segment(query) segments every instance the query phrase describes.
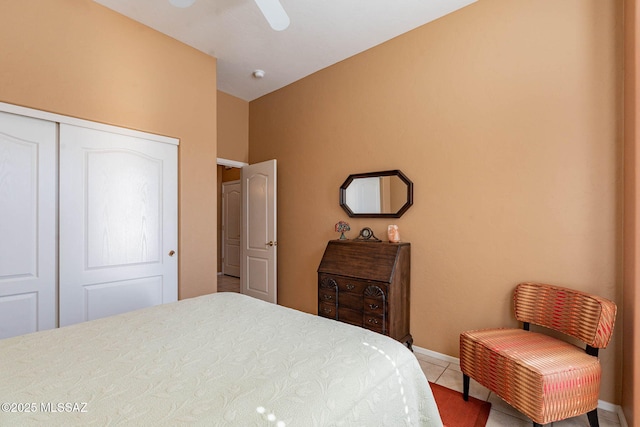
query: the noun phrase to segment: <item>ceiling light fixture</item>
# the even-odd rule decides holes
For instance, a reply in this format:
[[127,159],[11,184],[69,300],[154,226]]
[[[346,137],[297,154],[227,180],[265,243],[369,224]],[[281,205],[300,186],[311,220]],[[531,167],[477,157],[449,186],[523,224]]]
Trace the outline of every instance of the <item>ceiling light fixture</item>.
[[196,0],[169,0],[169,3],[175,7],[182,8],[187,8],[193,5],[195,1]]
[[256,79],[260,79],[264,77],[265,75],[265,71],[260,69],[256,69],[258,70],[253,71],[252,76]]

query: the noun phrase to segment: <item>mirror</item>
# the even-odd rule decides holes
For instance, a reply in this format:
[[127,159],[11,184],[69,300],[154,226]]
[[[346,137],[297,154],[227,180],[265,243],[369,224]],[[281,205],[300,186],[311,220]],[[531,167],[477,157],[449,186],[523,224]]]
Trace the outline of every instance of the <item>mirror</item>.
[[349,175],[340,188],[340,206],[347,212],[350,217],[381,218],[399,218],[413,203],[413,184],[399,169],[387,171],[366,173]]

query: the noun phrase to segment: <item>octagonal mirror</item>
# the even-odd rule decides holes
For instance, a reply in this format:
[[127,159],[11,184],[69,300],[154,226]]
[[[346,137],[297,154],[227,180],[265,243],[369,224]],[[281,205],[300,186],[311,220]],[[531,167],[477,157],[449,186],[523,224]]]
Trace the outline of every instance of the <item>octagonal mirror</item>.
[[387,171],[374,172],[349,175],[340,188],[340,205],[347,213],[351,217],[376,218],[399,218],[413,203],[413,183],[399,170],[391,170]]

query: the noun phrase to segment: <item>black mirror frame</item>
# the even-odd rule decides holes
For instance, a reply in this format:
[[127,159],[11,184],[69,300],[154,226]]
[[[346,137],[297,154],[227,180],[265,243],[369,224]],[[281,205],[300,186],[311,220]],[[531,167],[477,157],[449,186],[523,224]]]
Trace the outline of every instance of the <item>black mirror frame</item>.
[[[355,174],[349,175],[349,176],[340,187],[340,205],[347,213],[349,217],[370,218],[399,218],[406,212],[413,203],[413,183],[399,170],[387,170],[389,171],[374,172]],[[396,176],[402,180],[407,186],[406,203],[395,213],[354,213],[349,207],[346,202],[346,189],[353,180],[357,178],[383,177],[384,176]]]

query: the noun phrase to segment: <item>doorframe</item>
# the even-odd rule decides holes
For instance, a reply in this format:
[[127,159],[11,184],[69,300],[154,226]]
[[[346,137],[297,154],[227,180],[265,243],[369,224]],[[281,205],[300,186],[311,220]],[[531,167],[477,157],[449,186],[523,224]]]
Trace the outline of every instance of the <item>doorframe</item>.
[[[249,163],[222,158],[216,158],[216,166],[225,166],[242,169],[242,167],[250,165]],[[222,240],[222,233],[217,233],[217,243],[221,249],[221,252],[224,243]],[[216,184],[216,192],[219,187],[221,190],[221,182]],[[222,201],[216,197],[217,203],[222,203]],[[217,207],[216,212],[223,207],[221,205]],[[240,279],[242,279],[242,271],[240,271]],[[222,271],[217,274],[222,276]],[[219,253],[216,257],[219,258]],[[217,217],[216,219],[216,225],[217,223]],[[217,264],[217,258],[216,261]]]
[[174,145],[179,145],[179,139],[149,132],[145,132],[119,126],[111,125],[77,118],[21,106],[0,102],[0,111],[33,118],[64,124],[87,128],[117,134],[135,137],[136,138],[146,139],[155,142],[167,143]]
[[241,168],[250,164],[248,163],[238,161],[230,160],[222,158],[218,158],[215,160],[217,160],[216,164],[222,166],[227,166],[237,168]]

